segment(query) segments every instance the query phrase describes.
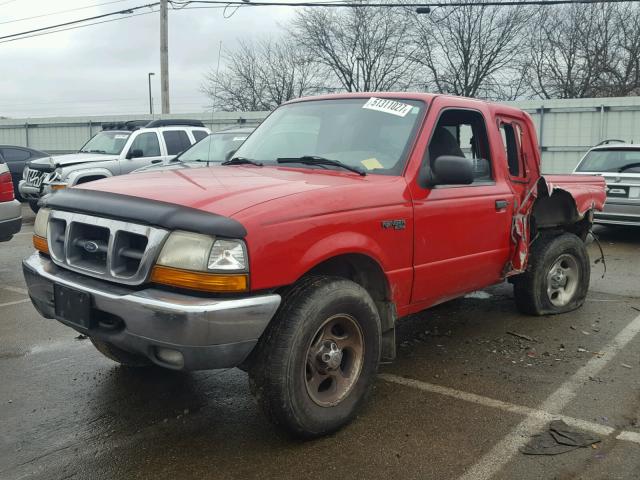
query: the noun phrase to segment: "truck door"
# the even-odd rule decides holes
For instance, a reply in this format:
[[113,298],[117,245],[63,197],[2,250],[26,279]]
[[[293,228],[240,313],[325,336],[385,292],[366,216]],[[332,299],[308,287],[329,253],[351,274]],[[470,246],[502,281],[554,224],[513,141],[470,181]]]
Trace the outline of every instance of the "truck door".
[[155,160],[162,161],[162,157],[157,133],[154,131],[149,132],[139,132],[132,142],[126,154],[125,159],[120,161],[121,167],[121,174],[126,174],[136,169],[150,164]]
[[474,167],[474,182],[469,185],[438,185],[414,195],[415,240],[414,245],[414,284],[411,303],[423,303],[427,306],[453,298],[462,294],[497,282],[502,278],[504,269],[510,258],[511,244],[511,229],[514,195],[504,176],[504,170],[496,167],[501,151],[495,143],[500,143],[498,132],[494,126],[488,134],[486,117],[481,111],[464,108],[445,108],[436,113],[437,119],[432,125],[429,141],[421,168],[430,168],[436,157],[443,155],[463,156],[472,159]]

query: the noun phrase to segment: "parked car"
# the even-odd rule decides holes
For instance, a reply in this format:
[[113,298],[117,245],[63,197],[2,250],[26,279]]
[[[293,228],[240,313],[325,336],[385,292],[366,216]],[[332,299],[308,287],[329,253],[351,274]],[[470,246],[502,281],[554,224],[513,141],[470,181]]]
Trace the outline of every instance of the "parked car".
[[10,241],[14,234],[20,231],[22,219],[21,212],[21,205],[15,198],[14,189],[11,174],[7,165],[1,158],[0,161],[0,242]]
[[19,186],[20,195],[29,201],[33,210],[37,211],[39,198],[53,191],[104,178],[129,173],[143,166],[166,161],[211,133],[199,120],[172,120],[138,121],[103,124],[103,130],[94,136],[75,154],[53,156],[29,162]]
[[594,213],[594,222],[600,224],[617,225],[640,226],[640,145],[627,143],[621,140],[606,140],[588,151],[574,170],[575,174],[598,175],[604,177],[606,184],[607,199],[603,211]]
[[185,168],[197,168],[214,164],[219,164],[228,159],[233,154],[255,129],[255,127],[233,127],[210,134],[198,142],[172,159],[162,164],[155,164],[146,166],[136,170],[132,173],[163,170],[173,170]]
[[19,192],[19,182],[22,178],[24,169],[27,163],[32,160],[44,157],[49,157],[48,153],[38,150],[26,147],[10,145],[0,145],[0,158],[3,158],[7,165],[11,173],[16,198],[21,199]]
[[264,411],[280,426],[296,435],[313,438],[336,430],[355,417],[372,386],[379,363],[395,358],[395,327],[399,318],[507,279],[513,284],[516,307],[531,315],[559,314],[578,308],[584,303],[590,281],[590,264],[585,244],[594,213],[605,204],[604,179],[594,176],[542,176],[534,124],[525,112],[508,106],[452,96],[415,93],[356,93],[295,100],[278,107],[246,140],[231,159],[218,166],[169,172],[150,172],[97,181],[47,196],[35,222],[34,245],[38,251],[22,262],[30,297],[42,316],[55,319],[88,336],[99,351],[119,363],[135,367],[152,363],[174,370],[190,370],[239,367],[249,371],[250,385]]

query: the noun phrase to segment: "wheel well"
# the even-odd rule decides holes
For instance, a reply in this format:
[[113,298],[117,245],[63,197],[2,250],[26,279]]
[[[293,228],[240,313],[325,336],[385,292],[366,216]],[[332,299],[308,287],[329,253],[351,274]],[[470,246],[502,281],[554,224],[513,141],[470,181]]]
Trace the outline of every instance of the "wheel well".
[[575,234],[579,237],[584,240],[592,224],[592,214],[589,212],[581,217],[576,209],[575,202],[570,193],[562,190],[555,190],[551,196],[538,197],[533,206],[531,218],[531,232],[534,237],[540,231],[556,230],[561,232],[564,231]]
[[97,180],[107,178],[103,175],[91,175],[89,176],[82,177],[76,182],[76,186],[78,184],[82,184]]
[[392,300],[390,286],[386,276],[379,263],[367,255],[359,254],[345,254],[328,259],[317,265],[309,271],[306,275],[325,275],[336,276],[348,279],[362,286],[371,296],[379,312],[382,332],[382,361],[392,361],[395,357],[395,324],[397,316],[396,307]]

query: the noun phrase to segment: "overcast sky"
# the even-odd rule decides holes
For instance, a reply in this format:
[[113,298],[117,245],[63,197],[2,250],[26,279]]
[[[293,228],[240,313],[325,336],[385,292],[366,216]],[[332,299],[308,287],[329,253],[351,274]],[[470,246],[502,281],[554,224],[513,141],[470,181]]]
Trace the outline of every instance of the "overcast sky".
[[[152,82],[155,112],[160,111],[159,16],[158,12],[83,28],[0,44],[0,116],[16,117],[93,115],[127,113],[148,113],[147,72],[155,72]],[[170,92],[172,113],[199,112],[206,109],[207,99],[199,90],[204,73],[216,65],[220,40],[224,49],[233,49],[239,39],[251,39],[263,35],[277,35],[280,24],[285,24],[294,12],[285,7],[246,7],[238,10],[231,18],[225,19],[220,9],[169,10],[169,50]],[[153,0],[121,0],[98,6],[110,0],[0,0],[0,37],[7,35],[148,3]],[[51,13],[86,6],[92,7],[56,15]],[[13,20],[44,14],[44,17],[17,22]]]

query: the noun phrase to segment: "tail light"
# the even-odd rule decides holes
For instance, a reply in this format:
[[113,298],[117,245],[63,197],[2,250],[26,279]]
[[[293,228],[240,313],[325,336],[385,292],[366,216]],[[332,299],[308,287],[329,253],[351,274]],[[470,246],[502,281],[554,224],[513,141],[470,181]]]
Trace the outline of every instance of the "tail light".
[[15,198],[13,185],[11,176],[10,172],[0,173],[0,202],[5,202],[13,200]]

